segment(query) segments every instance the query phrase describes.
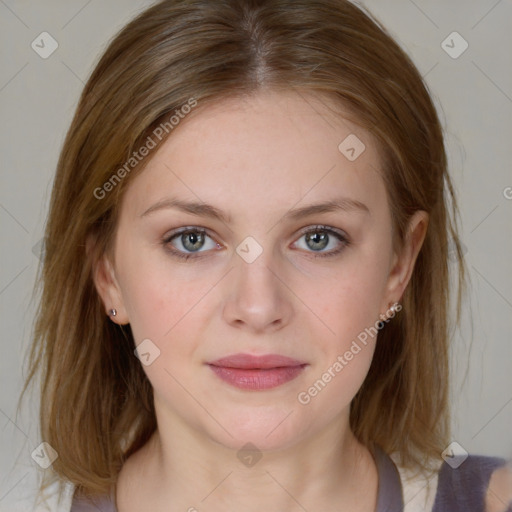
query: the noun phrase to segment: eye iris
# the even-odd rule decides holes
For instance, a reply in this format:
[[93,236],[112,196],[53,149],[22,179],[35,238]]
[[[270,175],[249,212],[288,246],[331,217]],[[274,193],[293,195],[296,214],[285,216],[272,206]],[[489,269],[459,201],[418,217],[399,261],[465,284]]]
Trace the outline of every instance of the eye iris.
[[192,251],[196,251],[200,249],[204,244],[204,234],[198,232],[194,232],[186,232],[181,235],[181,240],[183,245],[187,250]]
[[306,234],[306,242],[309,247],[315,251],[323,249],[327,246],[329,239],[329,235],[324,231],[318,231]]

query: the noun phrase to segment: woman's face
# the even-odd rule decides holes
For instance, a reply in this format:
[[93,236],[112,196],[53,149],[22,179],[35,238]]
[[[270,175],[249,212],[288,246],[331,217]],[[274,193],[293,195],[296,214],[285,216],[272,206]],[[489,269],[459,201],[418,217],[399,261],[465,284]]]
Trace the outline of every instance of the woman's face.
[[[159,423],[192,430],[233,449],[250,442],[262,449],[288,447],[327,428],[348,424],[349,405],[366,376],[374,353],[376,324],[403,292],[427,223],[420,221],[411,242],[411,249],[394,254],[390,211],[376,147],[367,132],[334,114],[316,97],[304,94],[267,92],[245,99],[230,99],[196,110],[177,127],[171,137],[160,146],[144,171],[132,181],[122,200],[112,265],[106,264],[96,281],[106,307],[118,309],[114,321],[130,324],[146,373],[153,386]],[[271,356],[258,360],[249,356]]]

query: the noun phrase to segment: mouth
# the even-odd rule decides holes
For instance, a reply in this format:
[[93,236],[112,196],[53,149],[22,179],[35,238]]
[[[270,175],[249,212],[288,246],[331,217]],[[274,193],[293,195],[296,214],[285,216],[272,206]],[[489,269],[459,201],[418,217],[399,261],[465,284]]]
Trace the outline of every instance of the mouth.
[[223,381],[237,388],[249,390],[264,390],[274,388],[284,384],[294,379],[299,376],[308,364],[304,362],[284,356],[273,354],[259,356],[255,356],[248,354],[235,354],[207,363],[215,374]]

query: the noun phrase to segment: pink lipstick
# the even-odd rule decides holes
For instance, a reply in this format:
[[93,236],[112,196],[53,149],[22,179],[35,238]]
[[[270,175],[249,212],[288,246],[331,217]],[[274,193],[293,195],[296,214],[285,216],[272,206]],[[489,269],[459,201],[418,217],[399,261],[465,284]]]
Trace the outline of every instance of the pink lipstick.
[[258,356],[240,353],[221,358],[208,364],[218,377],[235,387],[242,389],[253,390],[262,390],[274,388],[292,380],[298,376],[307,365],[307,363],[281,355],[273,354]]

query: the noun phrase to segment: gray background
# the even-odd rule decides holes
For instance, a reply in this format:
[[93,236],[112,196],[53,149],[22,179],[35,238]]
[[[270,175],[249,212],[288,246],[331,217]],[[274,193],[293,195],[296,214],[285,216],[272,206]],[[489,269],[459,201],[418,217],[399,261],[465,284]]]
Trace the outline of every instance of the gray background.
[[[454,334],[453,363],[453,438],[470,452],[511,457],[512,393],[511,359],[512,275],[510,261],[512,245],[511,214],[512,204],[511,141],[512,107],[511,38],[512,2],[508,0],[450,1],[394,0],[388,1],[368,0],[362,3],[381,21],[410,54],[425,78],[438,106],[445,127],[451,168],[458,194],[462,219],[462,236],[472,285],[464,310],[463,327]],[[16,416],[16,407],[23,380],[23,360],[30,336],[34,312],[30,299],[38,262],[37,244],[41,239],[57,158],[84,83],[109,39],[135,14],[153,2],[140,0],[48,0],[33,2],[26,0],[0,0],[0,64],[1,152],[0,222],[1,228],[0,292],[2,332],[0,366],[0,511],[31,510],[22,500],[30,498],[37,467],[29,454],[41,443],[37,431],[37,396],[28,401],[21,414]],[[48,31],[60,46],[48,59],[42,59],[30,46],[42,31]],[[455,30],[470,44],[467,50],[456,59],[449,56],[440,44]],[[462,48],[457,39],[451,46]]]

